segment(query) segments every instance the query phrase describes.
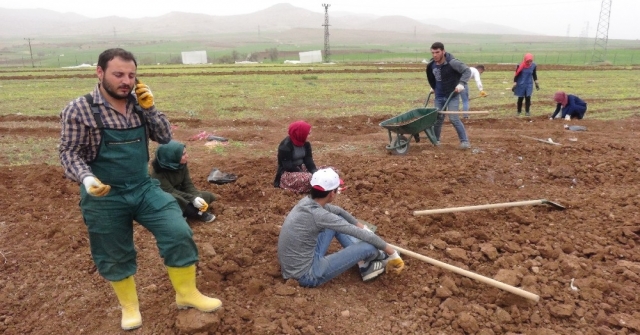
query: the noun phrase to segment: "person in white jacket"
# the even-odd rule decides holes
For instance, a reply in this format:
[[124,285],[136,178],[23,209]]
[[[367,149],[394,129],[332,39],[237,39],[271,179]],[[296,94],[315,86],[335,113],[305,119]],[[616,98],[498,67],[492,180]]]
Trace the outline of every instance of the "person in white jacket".
[[[480,76],[484,71],[485,69],[483,65],[478,65],[475,67],[469,67],[471,74],[471,78],[475,80],[477,86],[480,92],[480,96],[485,96],[487,95],[483,88]],[[461,99],[462,99],[463,111],[469,111],[469,90],[468,85],[466,82],[464,85],[465,90],[460,93]],[[470,115],[466,114],[463,114],[463,118],[468,119]]]

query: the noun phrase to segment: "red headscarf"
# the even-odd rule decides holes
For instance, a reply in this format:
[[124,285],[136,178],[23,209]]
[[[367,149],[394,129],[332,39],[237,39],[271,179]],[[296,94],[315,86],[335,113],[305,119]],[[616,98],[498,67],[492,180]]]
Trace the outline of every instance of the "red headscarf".
[[554,100],[558,103],[560,103],[563,107],[567,105],[568,101],[568,97],[566,93],[562,91],[559,91],[554,94]]
[[295,146],[304,146],[311,129],[311,125],[303,121],[296,121],[289,125],[288,133],[291,140]]
[[529,60],[533,61],[533,56],[531,53],[527,53],[526,55],[525,53],[523,60],[519,65],[516,71],[515,76],[516,76],[521,72],[523,68],[528,68],[532,65],[531,64],[527,64],[528,59]]

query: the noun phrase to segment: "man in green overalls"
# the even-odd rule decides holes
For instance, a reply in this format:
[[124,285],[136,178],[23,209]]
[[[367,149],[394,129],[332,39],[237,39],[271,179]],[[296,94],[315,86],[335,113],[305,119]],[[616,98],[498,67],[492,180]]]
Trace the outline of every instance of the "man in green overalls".
[[136,80],[137,63],[132,53],[119,48],[105,50],[99,57],[96,71],[99,81],[92,93],[76,99],[67,105],[61,113],[61,131],[60,158],[66,177],[80,183],[80,205],[83,217],[88,230],[92,257],[100,274],[112,284],[122,309],[121,327],[126,330],[139,328],[142,324],[134,278],[137,269],[136,256],[133,240],[133,220],[138,222],[153,234],[176,293],[176,303],[179,308],[193,307],[204,312],[214,311],[223,305],[220,300],[202,295],[196,287],[195,264],[199,258],[192,231],[183,217],[177,202],[171,195],[162,191],[157,180],[150,178],[147,165],[149,159],[148,148],[148,139],[167,144],[171,139],[170,125],[165,115],[156,110],[152,93],[148,86]]

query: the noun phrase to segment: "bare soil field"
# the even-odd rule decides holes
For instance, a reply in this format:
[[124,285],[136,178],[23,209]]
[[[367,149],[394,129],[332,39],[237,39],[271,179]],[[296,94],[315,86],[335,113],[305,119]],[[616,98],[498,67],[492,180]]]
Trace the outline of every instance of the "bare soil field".
[[[223,196],[213,207],[217,220],[208,224],[190,223],[200,252],[197,281],[200,291],[223,300],[223,308],[211,314],[176,309],[173,291],[151,234],[136,224],[135,241],[138,252],[137,285],[144,325],[130,334],[597,334],[640,334],[640,214],[640,171],[639,116],[617,121],[582,120],[569,123],[588,127],[586,133],[563,130],[564,121],[551,121],[541,115],[530,118],[476,119],[464,120],[473,148],[459,151],[456,133],[448,122],[443,127],[442,145],[436,148],[426,139],[410,145],[407,155],[398,156],[387,153],[388,132],[378,125],[387,118],[362,115],[352,117],[307,119],[313,125],[312,142],[316,164],[336,166],[348,187],[336,204],[378,227],[377,233],[392,244],[541,295],[537,304],[405,255],[406,270],[399,276],[386,275],[364,284],[355,268],[319,288],[308,289],[281,278],[276,252],[279,229],[286,215],[302,196],[273,188],[276,148],[293,118],[262,121],[203,121],[175,118],[175,139],[186,142],[190,155],[190,169],[197,186]],[[0,332],[7,335],[30,334],[120,334],[120,309],[110,285],[98,275],[90,255],[87,233],[80,213],[78,185],[64,178],[61,167],[42,164],[11,166],[5,155],[0,157],[0,253]],[[0,136],[58,138],[57,118],[12,116],[0,117]],[[497,203],[545,198],[568,207],[565,211],[542,205],[415,217],[412,213],[416,210]],[[232,144],[217,150],[187,138],[202,131],[229,138]],[[206,178],[213,167],[239,176],[237,182],[220,186],[207,183]],[[552,138],[560,147],[521,137]]]

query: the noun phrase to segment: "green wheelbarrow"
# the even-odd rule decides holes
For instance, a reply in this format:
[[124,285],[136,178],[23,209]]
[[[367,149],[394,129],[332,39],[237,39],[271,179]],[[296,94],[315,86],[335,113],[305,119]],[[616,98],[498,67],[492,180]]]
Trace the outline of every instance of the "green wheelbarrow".
[[[407,153],[409,148],[409,144],[412,137],[419,138],[419,133],[424,131],[433,145],[437,145],[437,139],[434,130],[434,125],[438,117],[438,109],[434,108],[427,108],[431,93],[429,93],[424,107],[411,110],[395,117],[386,120],[380,123],[380,126],[388,130],[389,143],[386,147],[392,154],[403,155]],[[395,139],[392,134],[395,134]]]

